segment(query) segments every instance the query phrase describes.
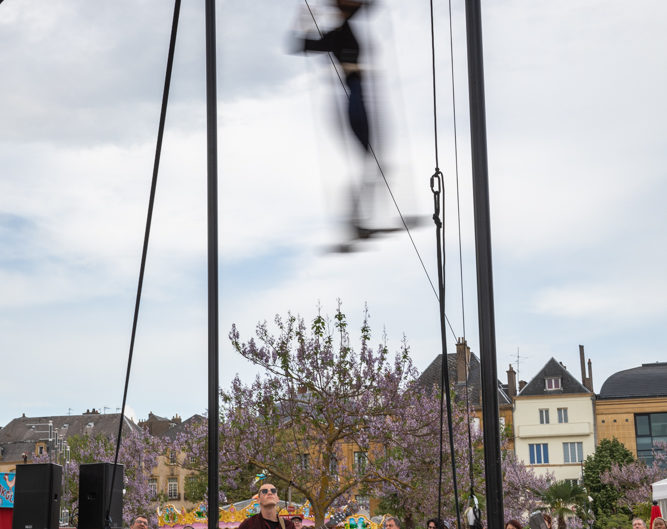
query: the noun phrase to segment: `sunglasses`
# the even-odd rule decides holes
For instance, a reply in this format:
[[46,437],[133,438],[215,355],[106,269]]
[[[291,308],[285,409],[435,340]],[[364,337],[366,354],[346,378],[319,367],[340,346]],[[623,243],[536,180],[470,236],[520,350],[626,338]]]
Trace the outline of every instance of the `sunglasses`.
[[274,494],[278,491],[277,490],[276,488],[267,488],[265,489],[260,489],[260,493],[265,495],[269,493]]

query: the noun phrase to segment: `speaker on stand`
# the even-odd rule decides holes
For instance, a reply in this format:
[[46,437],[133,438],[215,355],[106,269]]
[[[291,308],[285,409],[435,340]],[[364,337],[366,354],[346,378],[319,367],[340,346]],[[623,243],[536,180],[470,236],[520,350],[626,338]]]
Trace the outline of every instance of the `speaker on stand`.
[[[109,498],[112,487],[113,464],[109,463],[80,464],[79,499],[79,520],[78,529],[104,529],[106,512],[109,506]],[[110,513],[111,521],[111,529],[122,529],[122,506],[124,465],[117,465],[113,488]]]
[[62,466],[51,463],[37,463],[35,464],[20,464],[16,466],[16,477],[14,497],[14,507],[12,529],[59,529],[59,514],[61,494]]

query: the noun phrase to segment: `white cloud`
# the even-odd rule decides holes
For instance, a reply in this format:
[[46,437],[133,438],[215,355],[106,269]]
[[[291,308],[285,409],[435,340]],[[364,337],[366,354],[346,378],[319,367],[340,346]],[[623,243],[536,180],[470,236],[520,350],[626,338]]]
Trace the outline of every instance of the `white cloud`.
[[[509,0],[484,7],[484,27],[498,347],[503,363],[518,346],[526,353],[525,378],[549,356],[576,363],[577,343],[586,342],[587,350],[612,360],[599,370],[621,368],[630,346],[655,353],[665,339],[655,323],[664,317],[665,284],[658,263],[664,262],[664,171],[665,75],[664,17],[665,4],[656,0],[642,8],[621,1],[565,5],[543,1],[529,4]],[[4,125],[0,131],[0,266],[2,347],[10,367],[29,371],[34,392],[14,380],[2,394],[9,419],[27,405],[59,413],[68,408],[119,405],[144,226],[172,7],[149,0],[96,7],[84,2],[23,2],[4,2],[0,14],[3,80],[0,101]],[[386,327],[393,349],[406,332],[418,367],[424,368],[440,350],[436,299],[405,234],[362,244],[362,253],[324,256],[320,251],[341,238],[348,183],[361,169],[335,102],[342,94],[324,57],[284,55],[287,35],[300,4],[281,5],[232,0],[219,9],[219,126],[222,380],[257,372],[230,351],[225,336],[234,321],[249,338],[257,321],[291,309],[311,318],[318,301],[331,314],[339,297],[356,328],[364,302],[368,301],[375,337]],[[184,5],[175,65],[132,382],[131,402],[138,415],[201,412],[205,409],[206,331],[206,181],[202,6]],[[406,212],[430,215],[433,199],[427,182],[434,168],[427,6],[388,0],[358,25],[364,38],[375,35],[376,80],[382,81],[382,94],[368,100],[384,108],[381,157]],[[437,8],[440,163],[446,177],[448,311],[457,335],[462,333],[459,285],[446,14]],[[477,351],[473,231],[462,9],[455,6],[455,60],[467,335]],[[431,224],[413,234],[431,276],[435,280],[434,232]],[[155,392],[163,380],[182,389],[169,396]],[[621,333],[629,328],[643,340],[628,345]]]

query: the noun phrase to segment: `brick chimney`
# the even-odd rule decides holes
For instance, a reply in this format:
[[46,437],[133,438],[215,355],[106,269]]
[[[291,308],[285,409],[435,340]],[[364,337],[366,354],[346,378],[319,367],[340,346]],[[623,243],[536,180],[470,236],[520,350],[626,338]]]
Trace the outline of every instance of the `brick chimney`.
[[592,392],[594,392],[593,388],[592,369],[592,362],[590,358],[588,360],[588,375],[587,380],[589,384],[588,389]]
[[516,396],[517,392],[516,381],[516,373],[510,363],[507,373],[507,377],[508,385],[507,383],[508,391],[508,396],[512,397]]
[[456,383],[466,383],[468,376],[468,370],[470,359],[470,350],[465,339],[459,338],[459,339],[456,345]]
[[581,371],[582,383],[589,391],[593,392],[592,376],[592,364],[590,358],[588,361],[588,377],[586,374],[586,366],[584,349],[584,345],[579,345],[580,361]]

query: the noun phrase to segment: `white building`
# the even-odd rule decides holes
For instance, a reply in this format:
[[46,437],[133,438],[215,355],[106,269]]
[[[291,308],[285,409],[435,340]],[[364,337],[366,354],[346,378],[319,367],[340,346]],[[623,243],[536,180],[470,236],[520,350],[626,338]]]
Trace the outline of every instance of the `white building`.
[[525,465],[533,467],[538,474],[553,473],[557,480],[579,480],[582,476],[582,462],[596,450],[594,397],[589,363],[589,376],[585,377],[582,347],[582,383],[576,380],[562,364],[551,358],[535,377],[522,388],[514,400],[513,418],[515,435],[515,451],[518,459],[523,461]]

